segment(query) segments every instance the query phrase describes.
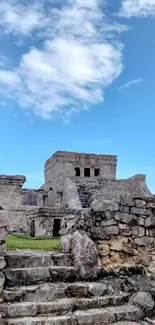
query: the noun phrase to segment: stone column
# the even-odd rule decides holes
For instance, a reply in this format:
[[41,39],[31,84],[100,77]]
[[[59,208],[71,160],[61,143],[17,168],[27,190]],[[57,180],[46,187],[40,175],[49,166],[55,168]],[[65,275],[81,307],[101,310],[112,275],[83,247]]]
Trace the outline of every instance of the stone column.
[[0,211],[0,303],[2,303],[3,302],[1,294],[2,294],[3,288],[4,283],[5,279],[3,272],[3,268],[4,268],[6,264],[5,261],[5,238],[7,234],[8,218],[8,212],[2,209]]

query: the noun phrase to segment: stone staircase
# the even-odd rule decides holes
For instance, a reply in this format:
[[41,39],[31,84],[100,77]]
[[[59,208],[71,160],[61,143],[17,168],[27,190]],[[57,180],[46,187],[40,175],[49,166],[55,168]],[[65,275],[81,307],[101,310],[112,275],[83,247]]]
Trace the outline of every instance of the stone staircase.
[[99,324],[106,325],[115,323],[127,325],[135,325],[138,320],[141,325],[142,311],[137,307],[129,304],[130,293],[128,292],[113,289],[107,280],[102,280],[99,282],[79,282],[77,275],[77,271],[72,265],[71,254],[59,254],[44,252],[22,251],[16,252],[8,252],[6,255],[6,267],[4,271],[6,279],[3,295],[4,302],[0,306],[0,313],[3,318],[3,324],[12,325],[95,325]]

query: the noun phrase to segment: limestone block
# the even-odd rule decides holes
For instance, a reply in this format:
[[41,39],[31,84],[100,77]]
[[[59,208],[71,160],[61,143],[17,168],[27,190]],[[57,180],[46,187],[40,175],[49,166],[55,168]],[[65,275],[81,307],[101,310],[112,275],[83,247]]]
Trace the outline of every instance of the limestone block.
[[112,225],[116,225],[117,223],[115,219],[113,218],[108,220],[104,220],[101,222],[101,226],[105,226],[104,227]]
[[145,235],[145,228],[140,226],[134,226],[130,229],[132,229],[132,235],[135,237],[144,237]]
[[131,241],[124,237],[119,237],[121,238],[118,238],[112,241],[110,248],[110,250],[117,251],[119,252],[120,251],[131,254],[133,252],[132,248]]
[[0,210],[0,228],[4,228],[8,226],[8,212],[4,210]]
[[119,211],[125,213],[129,213],[129,207],[127,206],[121,206],[119,209]]
[[92,238],[99,239],[107,239],[111,236],[116,235],[118,235],[119,231],[119,230],[118,226],[114,225],[113,226],[103,227],[93,227],[91,231],[92,237]]
[[118,211],[118,203],[117,203],[113,200],[103,200],[102,202],[98,200],[94,200],[91,205],[92,208],[94,212],[98,212],[111,211]]
[[102,296],[106,294],[108,290],[107,286],[106,285],[102,283],[96,283],[98,282],[93,283],[93,282],[89,284],[88,287],[88,291],[91,295],[92,296]]
[[134,239],[135,244],[138,246],[147,246],[153,243],[154,239],[153,237],[144,236],[144,237]]
[[116,212],[115,219],[122,222],[126,223],[130,223],[135,217],[134,215],[130,214],[128,214],[120,212]]
[[120,230],[120,232],[119,230],[120,235],[125,236],[130,236],[131,234],[131,229],[128,224],[119,223],[119,225],[118,225]]
[[105,211],[104,214],[107,220],[108,219],[112,219],[114,215],[114,212],[112,211]]
[[146,201],[139,199],[135,199],[135,204],[137,208],[142,208],[146,205]]
[[99,244],[98,247],[99,252],[100,256],[105,256],[109,254],[109,245],[105,244]]
[[130,298],[130,303],[136,306],[141,308],[142,310],[146,312],[151,311],[154,307],[154,302],[152,296],[149,292],[139,292],[135,294]]
[[138,225],[140,226],[144,226],[145,222],[145,215],[144,217],[142,216],[138,217],[136,220]]
[[135,205],[135,203],[133,199],[131,198],[122,197],[121,200],[121,205],[130,207],[134,207]]
[[155,216],[152,215],[148,217],[145,221],[145,226],[146,228],[153,227],[155,226]]
[[77,231],[73,234],[72,247],[71,251],[73,258],[73,265],[78,268],[80,278],[84,279],[88,279],[92,277],[94,272],[93,268],[98,266],[98,250],[95,243],[88,237],[86,233],[78,231]]
[[118,235],[119,231],[119,230],[118,226],[114,226],[116,225],[112,226],[109,226],[104,228],[105,230],[106,235]]
[[152,214],[152,213],[151,209],[146,209],[142,208],[132,207],[131,210],[131,214],[141,215],[145,215],[148,216]]
[[67,297],[71,297],[72,299],[72,297],[81,298],[88,297],[88,285],[82,282],[76,283],[77,282],[69,284],[66,290]]

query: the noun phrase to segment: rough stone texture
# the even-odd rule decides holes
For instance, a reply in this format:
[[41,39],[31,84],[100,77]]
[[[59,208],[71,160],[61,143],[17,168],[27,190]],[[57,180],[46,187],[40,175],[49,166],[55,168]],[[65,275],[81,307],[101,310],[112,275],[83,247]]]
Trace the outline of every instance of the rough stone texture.
[[[154,273],[155,271],[155,257],[154,253],[155,247],[155,209],[149,207],[155,203],[155,198],[144,197],[138,198],[122,197],[116,201],[104,200],[92,202],[91,207],[82,211],[77,211],[76,215],[69,215],[64,218],[61,233],[73,235],[76,230],[85,231],[88,235],[94,241],[98,248],[100,258],[102,266],[107,269],[110,267],[117,269],[124,267],[130,267],[141,266],[146,267],[149,272]],[[127,207],[129,212],[122,212],[122,207]],[[137,210],[141,212],[141,214],[137,214]],[[136,207],[140,205],[144,207]]]
[[98,212],[111,211],[118,211],[118,203],[114,202],[116,201],[104,200],[102,201],[98,200],[94,200],[91,205],[92,208],[94,212]]
[[21,203],[22,205],[33,206],[44,206],[45,204],[46,199],[47,195],[47,194],[44,190],[38,189],[40,190],[30,189],[23,189],[22,192],[22,203]]
[[[9,224],[8,233],[21,234],[25,234],[29,236],[34,236],[38,237],[42,236],[53,237],[53,228],[55,215],[50,212],[45,211],[40,212],[39,208],[42,207],[49,209],[49,207],[59,210],[60,214],[58,218],[62,219],[64,215],[61,210],[71,209],[78,210],[82,208],[89,208],[93,201],[93,206],[94,212],[103,212],[109,220],[115,217],[113,213],[118,211],[118,207],[121,198],[121,206],[119,212],[119,217],[124,223],[124,219],[128,214],[128,220],[130,219],[129,215],[142,215],[142,210],[144,216],[152,216],[155,210],[155,204],[151,202],[146,202],[143,196],[149,197],[153,197],[146,184],[146,179],[145,175],[136,175],[124,180],[116,180],[116,173],[117,157],[112,155],[101,155],[66,152],[58,151],[50,158],[45,162],[45,184],[39,189],[21,189],[26,179],[24,176],[10,176],[0,175],[0,206],[8,209]],[[109,221],[103,220],[102,226],[108,226],[115,225],[114,220]],[[116,234],[116,228],[112,228]],[[88,174],[84,174],[87,170]],[[125,198],[121,196],[129,196]],[[76,173],[77,170],[80,174]],[[122,218],[120,215],[122,212]],[[38,213],[36,210],[38,208]]]
[[72,242],[73,236],[70,234],[66,235],[65,235],[60,238],[60,248],[61,252],[66,253],[71,253],[72,246]]
[[3,256],[0,256],[0,270],[2,270],[6,265],[6,264],[5,260]]
[[92,278],[95,272],[94,273],[94,268],[98,266],[98,251],[96,246],[94,242],[83,232],[76,231],[73,235],[72,244],[72,249],[71,251],[73,259],[73,264],[77,269],[78,267],[78,272],[79,276],[83,279],[87,279]]
[[4,275],[1,271],[0,274],[0,295],[2,292],[5,279]]
[[147,312],[147,311],[151,311],[154,307],[154,301],[151,294],[148,292],[139,292],[135,294],[131,297],[130,302],[130,303],[139,307],[144,311]]
[[7,227],[9,222],[8,217],[8,212],[4,210],[0,210],[0,229],[6,228]]
[[21,204],[21,200],[22,198],[21,193],[21,189],[26,179],[25,176],[12,176],[0,175],[0,206],[7,209],[9,207],[13,205],[14,206],[22,205]]

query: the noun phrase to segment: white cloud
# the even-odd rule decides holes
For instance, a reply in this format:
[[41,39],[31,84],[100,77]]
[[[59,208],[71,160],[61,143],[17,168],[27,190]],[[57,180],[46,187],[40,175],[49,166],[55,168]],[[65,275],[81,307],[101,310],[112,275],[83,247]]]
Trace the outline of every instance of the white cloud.
[[128,18],[142,16],[140,17],[153,16],[155,15],[155,0],[122,0],[121,6],[120,10],[118,14],[121,17],[126,17]]
[[19,2],[21,1],[15,0],[2,1],[0,3],[0,24],[6,33],[10,33],[10,32],[16,35],[19,34],[24,35],[29,34],[34,30],[39,28],[40,29],[44,24],[44,18],[45,20],[44,11],[43,13],[41,9],[42,9],[41,5],[38,5],[37,2],[26,5],[25,5]]
[[142,80],[144,79],[134,79],[130,81],[129,81],[122,85],[117,88],[117,91],[121,91],[122,90],[127,89],[144,81]]
[[120,24],[109,21],[100,9],[98,0],[75,0],[77,1],[66,0],[66,5],[58,8],[52,6],[45,7],[45,0],[44,6],[37,6],[35,2],[32,6],[21,4],[17,1],[10,0],[6,6],[4,1],[0,5],[0,12],[5,29],[5,31],[20,35],[26,35],[38,30],[37,37],[41,37],[43,44],[36,48],[36,44],[28,52],[23,54],[18,65],[11,70],[0,70],[0,92],[1,96],[15,100],[20,106],[36,115],[46,118],[50,118],[58,114],[68,122],[72,114],[82,109],[87,109],[88,105],[97,103],[104,100],[104,88],[111,84],[115,78],[119,76],[123,69],[122,58],[122,54],[123,46],[119,39],[119,34],[129,28]]

